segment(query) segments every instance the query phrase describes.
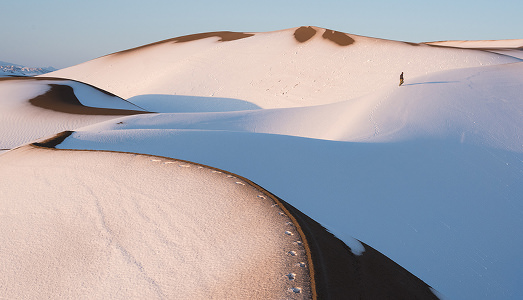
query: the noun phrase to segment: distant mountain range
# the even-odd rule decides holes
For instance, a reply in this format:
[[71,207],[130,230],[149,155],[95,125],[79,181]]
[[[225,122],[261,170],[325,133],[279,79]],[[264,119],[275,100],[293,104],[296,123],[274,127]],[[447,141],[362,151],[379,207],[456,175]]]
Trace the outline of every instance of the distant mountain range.
[[53,67],[29,67],[15,64],[6,62],[0,61],[0,77],[5,76],[35,76],[40,75],[51,72],[58,70]]

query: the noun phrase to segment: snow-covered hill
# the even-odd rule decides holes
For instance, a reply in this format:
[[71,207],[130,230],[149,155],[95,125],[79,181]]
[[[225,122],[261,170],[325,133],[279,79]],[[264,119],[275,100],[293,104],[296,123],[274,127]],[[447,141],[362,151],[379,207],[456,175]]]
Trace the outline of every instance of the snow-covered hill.
[[69,130],[121,116],[145,112],[144,110],[116,96],[93,87],[79,82],[54,78],[14,77],[10,78],[0,78],[0,127],[0,149],[10,149],[46,136],[52,135],[65,130]]
[[[397,85],[399,74],[404,71],[407,79],[443,70],[507,63],[521,61],[514,58],[482,51],[461,49],[448,49],[351,35],[315,27],[301,27],[281,31],[262,33],[226,33],[204,34],[169,40],[108,55],[79,65],[53,72],[50,76],[74,79],[94,85],[126,99],[143,95],[176,95],[212,98],[216,97],[242,100],[263,108],[299,107],[332,103],[363,96],[379,89]],[[229,37],[222,42],[222,36]]]
[[[217,32],[181,37],[112,54],[49,74],[53,76],[81,81],[118,95],[147,110],[159,113],[107,118],[79,125],[57,148],[119,151],[157,155],[190,161],[226,170],[248,178],[280,197],[326,227],[353,249],[358,249],[357,238],[375,248],[451,299],[519,299],[523,297],[522,256],[523,238],[517,229],[523,227],[523,65],[516,48],[491,51],[390,41],[353,35],[315,27],[301,27],[281,31],[262,33]],[[15,91],[10,83],[7,94],[19,103],[44,92],[44,88],[33,84]],[[24,115],[35,107],[4,110],[4,116]],[[16,135],[33,137],[14,126],[8,139],[17,145]],[[123,198],[118,190],[108,189],[107,196],[115,201]],[[405,84],[398,87],[398,75],[405,73]],[[74,117],[64,115],[56,122],[70,122]],[[24,127],[43,127],[27,119]],[[36,173],[35,181],[44,182]],[[123,226],[123,218],[114,225]]]
[[490,299],[500,296],[511,299],[518,299],[521,274],[518,267],[523,261],[523,256],[501,245],[523,246],[523,238],[515,228],[523,227],[522,183],[523,135],[523,63],[446,71],[411,79],[405,86],[382,90],[362,98],[321,106],[222,113],[160,114],[133,116],[97,124],[79,130],[58,147],[62,148],[119,150],[175,157],[219,167],[250,178],[299,208],[348,243],[355,237],[375,247],[450,298]]

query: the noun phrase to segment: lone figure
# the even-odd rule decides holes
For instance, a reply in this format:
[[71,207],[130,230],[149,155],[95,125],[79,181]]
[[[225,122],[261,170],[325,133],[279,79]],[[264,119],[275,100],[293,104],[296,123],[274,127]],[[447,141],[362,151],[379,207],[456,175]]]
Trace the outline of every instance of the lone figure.
[[404,82],[403,71],[400,75],[400,81],[399,86],[401,86]]

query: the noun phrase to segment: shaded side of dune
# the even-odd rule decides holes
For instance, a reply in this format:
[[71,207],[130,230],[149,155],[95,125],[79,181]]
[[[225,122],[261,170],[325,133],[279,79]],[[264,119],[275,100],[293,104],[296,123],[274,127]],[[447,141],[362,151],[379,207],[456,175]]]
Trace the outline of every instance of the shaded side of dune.
[[87,115],[126,115],[143,114],[149,112],[135,110],[113,109],[92,107],[84,106],[78,99],[74,93],[73,88],[67,85],[53,84],[49,84],[50,88],[47,92],[28,101],[33,105],[42,108],[64,113]]
[[337,238],[318,223],[291,205],[280,199],[280,200],[294,216],[300,224],[308,240],[314,264],[316,287],[319,299],[439,299],[431,290],[430,286],[384,255],[364,243],[365,251],[362,255],[358,256],[352,253],[351,249],[343,242]]
[[[11,81],[22,80],[31,81],[29,80],[38,81],[60,81],[67,82],[67,81],[80,83],[84,85],[86,85],[92,88],[109,96],[115,97],[119,97],[118,96],[105,90],[99,88],[90,84],[78,81],[72,79],[68,79],[55,77],[43,77],[45,76],[40,77],[18,76],[12,76],[10,77],[0,77],[0,82],[3,81]],[[121,99],[125,102],[127,100]]]
[[56,146],[63,142],[66,138],[70,136],[75,131],[63,131],[51,137],[41,141],[33,143],[32,145],[40,147],[57,149],[56,148]]
[[[263,192],[277,203],[291,219],[302,237],[308,258],[312,299],[439,299],[432,291],[430,286],[378,251],[363,243],[365,250],[362,255],[355,255],[347,245],[328,231],[321,225],[291,205],[250,180],[239,175],[209,166],[192,162],[176,159],[181,162],[186,162],[222,172],[243,180]],[[72,134],[72,131],[65,131],[41,142],[31,144],[37,147],[54,148]]]

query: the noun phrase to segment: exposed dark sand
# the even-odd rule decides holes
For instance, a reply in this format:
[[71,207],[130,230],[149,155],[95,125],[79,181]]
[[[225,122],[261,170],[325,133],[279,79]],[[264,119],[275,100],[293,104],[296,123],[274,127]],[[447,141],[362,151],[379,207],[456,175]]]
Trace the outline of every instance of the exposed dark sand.
[[54,148],[61,143],[75,131],[63,131],[51,137],[40,142],[36,142],[32,144],[32,145],[40,147],[49,148]]
[[355,41],[351,37],[344,33],[327,29],[326,29],[324,35],[323,33],[323,38],[327,39],[341,46],[347,46],[353,44]]
[[211,37],[220,37],[220,42],[224,42],[236,40],[254,36],[254,34],[252,34],[237,32],[221,31],[223,32],[216,32],[202,33],[183,36],[172,39],[172,41],[179,43],[193,41]]
[[73,88],[67,85],[54,84],[50,84],[50,89],[45,93],[29,100],[32,105],[42,108],[65,113],[87,115],[131,115],[149,113],[144,111],[132,110],[114,109],[90,107],[82,105],[74,93]]
[[298,42],[303,43],[307,41],[313,37],[316,34],[317,30],[309,26],[302,26],[295,31],[294,36]]
[[218,32],[213,32],[194,34],[183,36],[178,37],[160,41],[145,45],[121,51],[108,55],[119,55],[128,53],[143,49],[152,46],[167,43],[181,43],[199,40],[211,37],[219,37],[219,42],[225,42],[237,40],[250,37],[256,35],[252,33],[233,32],[227,31],[222,31]]

